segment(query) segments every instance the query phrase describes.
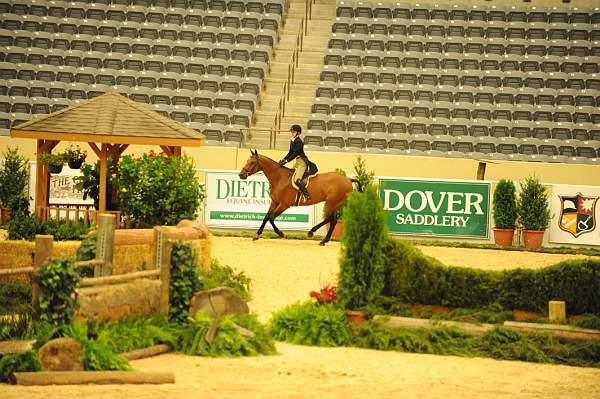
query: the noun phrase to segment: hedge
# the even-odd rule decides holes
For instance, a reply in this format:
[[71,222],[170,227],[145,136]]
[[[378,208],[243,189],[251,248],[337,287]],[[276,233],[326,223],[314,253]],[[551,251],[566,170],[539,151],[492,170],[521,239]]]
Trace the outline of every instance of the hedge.
[[425,256],[411,244],[389,238],[384,245],[386,282],[383,295],[397,297],[400,302],[417,304],[472,308],[483,308],[494,304],[509,310],[522,310],[546,313],[549,300],[561,300],[566,302],[567,314],[576,314],[591,313],[600,315],[600,261],[590,259],[570,260],[540,269],[517,269],[498,272],[459,267],[447,267],[435,259]]

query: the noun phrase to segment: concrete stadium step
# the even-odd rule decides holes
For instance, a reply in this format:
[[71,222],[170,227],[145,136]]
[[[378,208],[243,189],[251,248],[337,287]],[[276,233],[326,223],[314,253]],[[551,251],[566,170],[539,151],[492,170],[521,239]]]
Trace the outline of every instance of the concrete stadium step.
[[[335,16],[336,0],[319,0],[319,4],[312,4],[312,16],[307,22],[307,35],[303,37],[303,47],[298,58],[298,66],[294,72],[294,82],[290,87],[290,100],[285,103],[285,115],[281,121],[281,128],[284,132],[277,135],[276,144],[277,149],[287,150],[289,143],[289,138],[285,131],[290,125],[297,123],[305,127],[310,114],[310,108],[313,102],[327,44],[331,29],[331,21]],[[245,147],[256,148],[269,148],[271,141],[270,129],[274,126],[275,118],[280,106],[280,101],[284,84],[288,81],[288,73],[302,20],[305,16],[305,0],[290,0],[290,6],[282,28],[279,32],[279,40],[275,45],[269,73],[265,78],[265,87],[261,94],[262,103],[255,113],[255,120],[250,132],[250,136],[245,143]]]

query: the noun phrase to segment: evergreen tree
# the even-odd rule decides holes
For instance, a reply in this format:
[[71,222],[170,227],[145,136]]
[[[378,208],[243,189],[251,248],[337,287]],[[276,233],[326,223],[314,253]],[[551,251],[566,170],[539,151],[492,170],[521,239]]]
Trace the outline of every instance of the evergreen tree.
[[341,263],[338,291],[342,300],[347,308],[356,308],[365,305],[381,294],[385,283],[383,246],[386,238],[385,213],[375,188],[369,184],[363,193],[354,192],[349,198],[345,210],[344,218],[343,255]]

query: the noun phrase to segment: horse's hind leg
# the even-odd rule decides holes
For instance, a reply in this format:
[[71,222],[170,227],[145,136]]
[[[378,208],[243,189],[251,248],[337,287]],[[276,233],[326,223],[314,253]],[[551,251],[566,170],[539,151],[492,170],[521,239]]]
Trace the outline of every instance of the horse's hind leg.
[[[314,233],[315,232],[320,228],[326,224],[331,222],[332,218],[334,214],[337,216],[337,209],[336,207],[335,211],[328,213],[324,220],[318,224],[312,227],[307,234],[308,238],[313,237]],[[326,204],[326,209],[330,209]]]
[[330,220],[330,225],[326,235],[319,243],[319,245],[323,246],[324,245],[328,242],[330,241],[332,234],[336,224],[337,224],[337,212],[333,212],[330,217],[331,221]]

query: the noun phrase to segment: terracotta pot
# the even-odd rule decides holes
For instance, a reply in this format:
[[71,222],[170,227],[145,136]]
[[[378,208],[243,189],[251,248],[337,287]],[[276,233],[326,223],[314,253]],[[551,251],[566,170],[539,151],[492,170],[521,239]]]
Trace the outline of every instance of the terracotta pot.
[[545,230],[524,230],[523,233],[524,242],[525,248],[536,249],[541,247]]
[[335,226],[333,231],[332,236],[335,239],[341,239],[343,235],[343,222],[342,220],[338,220]]
[[51,174],[58,174],[62,171],[63,165],[48,165],[48,169]]
[[542,314],[519,310],[514,310],[513,313],[513,317],[514,321],[525,321],[543,318],[545,316]]
[[0,223],[1,225],[5,225],[8,223],[11,210],[9,209],[11,208],[1,208],[0,211]]
[[512,246],[514,234],[514,229],[503,229],[495,228],[493,229],[495,244],[499,246]]
[[365,323],[368,320],[365,314],[359,311],[353,311],[347,310],[345,313],[351,323],[358,325]]

